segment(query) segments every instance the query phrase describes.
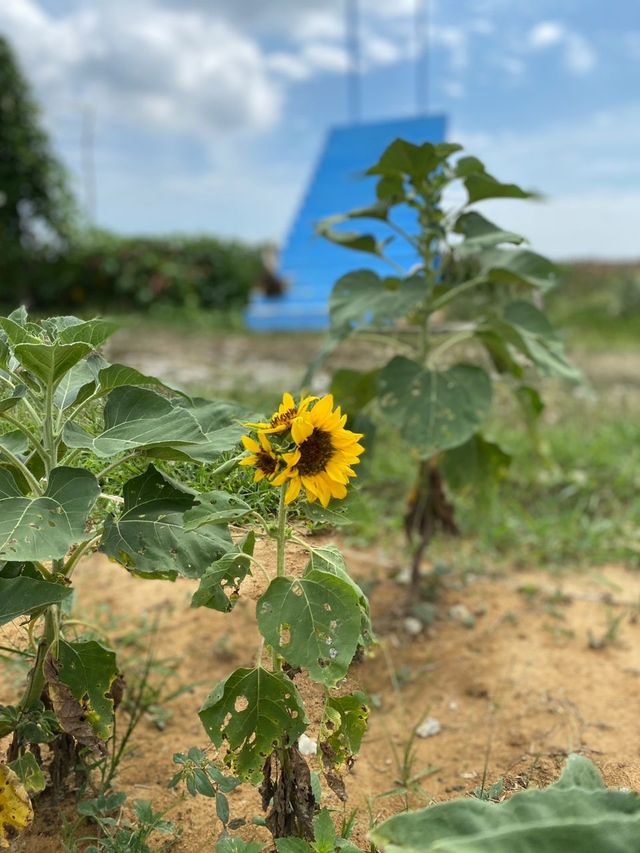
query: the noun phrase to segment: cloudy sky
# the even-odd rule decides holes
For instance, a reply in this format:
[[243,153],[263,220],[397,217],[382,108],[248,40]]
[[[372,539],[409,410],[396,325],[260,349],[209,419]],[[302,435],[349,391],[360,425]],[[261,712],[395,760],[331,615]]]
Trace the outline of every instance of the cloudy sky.
[[[0,32],[10,37],[40,100],[57,148],[75,178],[78,193],[95,210],[98,224],[126,232],[208,232],[256,239],[284,237],[329,127],[347,121],[346,53],[343,0],[0,0]],[[428,109],[449,115],[449,137],[484,159],[498,176],[543,191],[549,199],[543,204],[501,202],[489,210],[512,228],[524,230],[538,249],[557,257],[640,257],[640,4],[634,0],[422,0],[429,8],[427,91]],[[416,113],[414,28],[416,0],[360,0],[362,114],[367,121]],[[96,200],[92,195],[87,151],[94,159]]]

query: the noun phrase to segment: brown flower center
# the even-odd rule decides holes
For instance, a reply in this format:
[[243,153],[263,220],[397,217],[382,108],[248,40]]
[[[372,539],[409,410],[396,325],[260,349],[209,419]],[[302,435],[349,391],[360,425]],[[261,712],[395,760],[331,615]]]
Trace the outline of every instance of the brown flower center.
[[297,408],[293,407],[282,413],[275,414],[270,421],[272,429],[279,426],[288,426],[293,419],[297,416]]
[[261,449],[256,455],[257,458],[256,467],[260,470],[267,476],[273,475],[278,467],[278,460],[268,452]]
[[326,466],[333,455],[335,451],[331,441],[331,437],[330,433],[314,428],[310,436],[299,446],[300,454],[300,459],[297,465],[298,473],[303,476],[312,476],[326,470]]

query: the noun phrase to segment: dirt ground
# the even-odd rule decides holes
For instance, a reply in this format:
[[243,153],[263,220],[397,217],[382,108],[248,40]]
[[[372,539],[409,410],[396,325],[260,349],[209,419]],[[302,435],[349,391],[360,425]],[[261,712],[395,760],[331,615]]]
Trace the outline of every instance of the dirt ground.
[[[499,577],[446,575],[432,593],[435,618],[417,637],[407,632],[404,619],[407,590],[391,578],[399,568],[382,549],[360,551],[345,549],[352,575],[373,584],[371,599],[380,644],[372,656],[354,667],[352,680],[371,696],[370,726],[359,757],[347,779],[348,809],[358,808],[357,842],[365,843],[369,809],[376,821],[403,808],[403,797],[377,798],[397,785],[400,758],[414,727],[430,716],[439,722],[439,733],[414,740],[412,776],[432,768],[409,797],[412,806],[470,793],[486,779],[487,785],[503,778],[505,794],[527,785],[544,785],[556,778],[568,751],[581,751],[595,761],[611,786],[640,788],[640,739],[637,732],[640,703],[640,575],[611,566],[590,574],[551,576],[542,572],[512,573]],[[188,606],[194,583],[138,580],[97,554],[77,570],[77,613],[84,619],[99,619],[117,634],[158,613],[162,627],[155,642],[158,658],[170,659],[175,673],[170,684],[196,685],[169,705],[173,713],[162,732],[149,718],[137,729],[116,784],[131,797],[151,800],[156,808],[172,808],[168,817],[180,825],[182,837],[173,849],[180,851],[212,850],[219,830],[212,801],[167,789],[174,770],[172,754],[207,742],[196,713],[213,684],[236,667],[254,664],[259,643],[254,621],[255,600],[261,592],[262,581],[247,579],[240,602],[230,616]],[[37,824],[14,845],[24,853],[52,853],[63,850],[59,820],[66,807],[42,802]],[[258,798],[248,785],[230,795],[232,817],[250,818],[260,812]],[[319,701],[303,687],[310,701],[312,728],[318,724]],[[251,826],[241,831],[245,837],[266,838],[263,830]],[[292,548],[292,565],[301,568],[305,559]],[[343,809],[335,798],[326,804]]]

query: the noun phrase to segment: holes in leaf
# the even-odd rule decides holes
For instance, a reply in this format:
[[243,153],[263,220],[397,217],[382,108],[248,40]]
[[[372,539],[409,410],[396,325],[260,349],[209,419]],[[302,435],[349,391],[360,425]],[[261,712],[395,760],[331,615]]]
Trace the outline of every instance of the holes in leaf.
[[327,602],[325,602],[323,606],[324,610],[328,612],[331,612],[331,605]]
[[337,620],[331,620],[330,625],[331,630],[336,631],[338,627],[338,623],[339,624]]
[[248,706],[248,699],[242,695],[237,697],[234,704],[234,708],[237,713],[244,711]]
[[290,626],[284,624],[280,626],[280,636],[279,643],[280,647],[286,646],[290,643],[291,635]]
[[298,584],[297,582],[293,584],[292,589],[293,593],[297,596],[300,597],[303,595],[303,591],[299,583]]
[[318,658],[317,662],[320,667],[321,668],[325,668],[329,665],[329,661],[323,658]]
[[228,712],[225,717],[222,723],[222,728],[226,728],[232,719],[232,713]]

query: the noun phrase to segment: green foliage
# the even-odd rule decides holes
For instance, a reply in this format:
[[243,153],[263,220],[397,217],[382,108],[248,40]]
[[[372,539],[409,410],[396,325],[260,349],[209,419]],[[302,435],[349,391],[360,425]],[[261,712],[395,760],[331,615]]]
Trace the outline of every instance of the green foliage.
[[[251,288],[257,284],[263,274],[262,247],[210,237],[126,237],[102,231],[94,231],[76,235],[63,245],[30,251],[28,273],[31,302],[41,311],[58,310],[62,307],[77,311],[96,310],[103,312],[157,309],[201,309],[228,312],[243,308],[247,303]],[[18,280],[18,274],[8,274],[0,260],[0,269],[8,286],[2,301],[6,301],[10,293],[9,282]]]
[[214,744],[219,747],[226,743],[229,749],[225,761],[240,778],[256,781],[260,779],[264,763],[273,750],[274,743],[285,736],[292,743],[304,732],[307,722],[301,698],[293,682],[283,672],[270,672],[260,666],[252,669],[242,668],[235,671],[217,685],[205,701],[199,713],[201,721]]
[[237,788],[241,783],[241,779],[224,775],[215,764],[202,750],[194,747],[186,753],[178,753],[173,756],[173,761],[181,768],[174,776],[168,785],[173,788],[182,783],[186,785],[188,791],[191,796],[201,795],[215,800],[216,814],[223,826],[223,833],[229,827],[234,829],[244,824],[244,819],[230,820],[229,805],[227,795]]
[[5,37],[0,37],[0,152],[0,192],[2,199],[0,206],[0,251],[3,287],[13,300],[18,294],[26,295],[24,276],[24,261],[37,246],[40,234],[44,231],[49,240],[68,237],[72,215],[72,206],[65,173],[52,152],[48,137],[42,125],[40,113],[16,60],[13,50]]
[[640,831],[640,798],[633,792],[607,789],[595,767],[584,757],[571,755],[558,783],[542,790],[529,789],[519,792],[500,804],[478,799],[457,799],[414,812],[396,815],[374,829],[370,835],[376,846],[390,853],[410,852],[457,853],[565,853],[569,850],[579,853],[594,853],[600,851],[611,853],[635,853]]

